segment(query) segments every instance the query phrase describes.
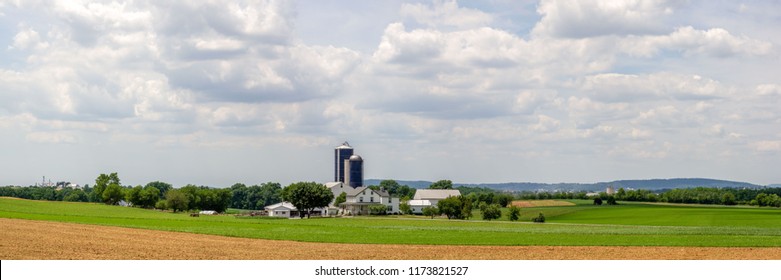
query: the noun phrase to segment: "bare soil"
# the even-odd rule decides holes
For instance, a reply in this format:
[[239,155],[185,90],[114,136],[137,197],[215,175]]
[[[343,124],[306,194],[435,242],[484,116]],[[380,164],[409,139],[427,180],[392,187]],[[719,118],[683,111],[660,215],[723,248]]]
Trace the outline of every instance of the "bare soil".
[[346,260],[350,259],[367,260],[423,259],[444,260],[606,260],[611,259],[644,260],[661,259],[665,260],[704,259],[755,260],[770,259],[781,260],[781,248],[662,247],[582,246],[453,246],[431,245],[383,245],[316,243],[254,239],[115,227],[0,218],[0,259],[81,259],[98,260],[111,259],[196,260],[204,259],[209,260],[227,259],[242,260],[310,260],[325,259]]

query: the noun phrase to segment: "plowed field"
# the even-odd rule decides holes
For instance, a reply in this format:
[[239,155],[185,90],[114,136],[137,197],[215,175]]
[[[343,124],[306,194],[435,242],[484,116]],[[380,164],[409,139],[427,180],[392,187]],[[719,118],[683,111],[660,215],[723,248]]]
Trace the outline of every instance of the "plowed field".
[[374,260],[413,259],[447,259],[524,260],[547,259],[552,260],[575,259],[728,259],[781,259],[781,248],[727,248],[705,247],[646,247],[592,246],[460,246],[430,245],[382,245],[315,243],[238,238],[218,236],[114,227],[0,218],[0,259],[157,259],[161,260],[180,259],[254,259],[262,260],[281,259],[351,259]]

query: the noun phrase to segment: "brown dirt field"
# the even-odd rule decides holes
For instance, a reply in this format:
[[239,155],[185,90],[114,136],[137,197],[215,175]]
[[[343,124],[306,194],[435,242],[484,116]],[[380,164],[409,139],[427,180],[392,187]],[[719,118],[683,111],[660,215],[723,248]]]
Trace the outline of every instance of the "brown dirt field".
[[740,248],[684,247],[534,246],[455,246],[433,245],[379,245],[316,243],[238,238],[197,234],[51,222],[0,218],[0,259],[82,259],[97,260],[112,259],[195,260],[205,259],[260,260],[280,259],[285,260],[304,260],[323,259],[346,260],[350,259],[367,260],[424,259],[441,260],[599,260],[618,259],[639,260],[662,259],[669,260],[700,259],[748,259],[753,260],[768,259],[781,260],[781,248]]
[[569,202],[564,201],[548,200],[523,200],[519,201],[513,201],[512,204],[513,205],[524,208],[536,207],[557,206],[573,206],[576,204]]

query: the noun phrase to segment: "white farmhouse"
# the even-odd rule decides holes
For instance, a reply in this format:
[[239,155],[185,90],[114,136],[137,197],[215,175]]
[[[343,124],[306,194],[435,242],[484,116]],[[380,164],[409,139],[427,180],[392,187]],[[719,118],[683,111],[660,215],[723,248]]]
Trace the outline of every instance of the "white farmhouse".
[[339,206],[343,214],[352,215],[367,215],[370,213],[369,206],[374,205],[382,205],[386,207],[386,213],[399,213],[399,199],[390,196],[388,192],[384,190],[374,190],[367,187],[359,187],[354,189],[351,188],[346,191],[346,202],[340,204]]

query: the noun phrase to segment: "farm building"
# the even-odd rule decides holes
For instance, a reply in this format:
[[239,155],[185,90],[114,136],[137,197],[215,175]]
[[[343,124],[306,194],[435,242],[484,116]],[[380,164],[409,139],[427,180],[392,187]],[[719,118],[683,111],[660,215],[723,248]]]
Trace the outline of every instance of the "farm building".
[[416,191],[413,199],[408,201],[408,203],[413,213],[421,214],[423,208],[432,206],[436,206],[439,201],[452,196],[460,196],[461,194],[459,190],[447,189],[420,189]]
[[[269,217],[277,217],[294,218],[299,217],[299,211],[292,203],[283,201],[279,203],[267,206],[264,208],[267,212]],[[315,208],[311,214],[313,216],[322,216],[326,215],[326,210],[322,208]]]
[[382,205],[386,206],[386,213],[399,213],[399,199],[390,196],[388,192],[384,190],[374,190],[367,187],[359,187],[354,189],[350,188],[346,190],[346,201],[340,204],[341,213],[352,215],[369,215],[369,206],[374,205]]

